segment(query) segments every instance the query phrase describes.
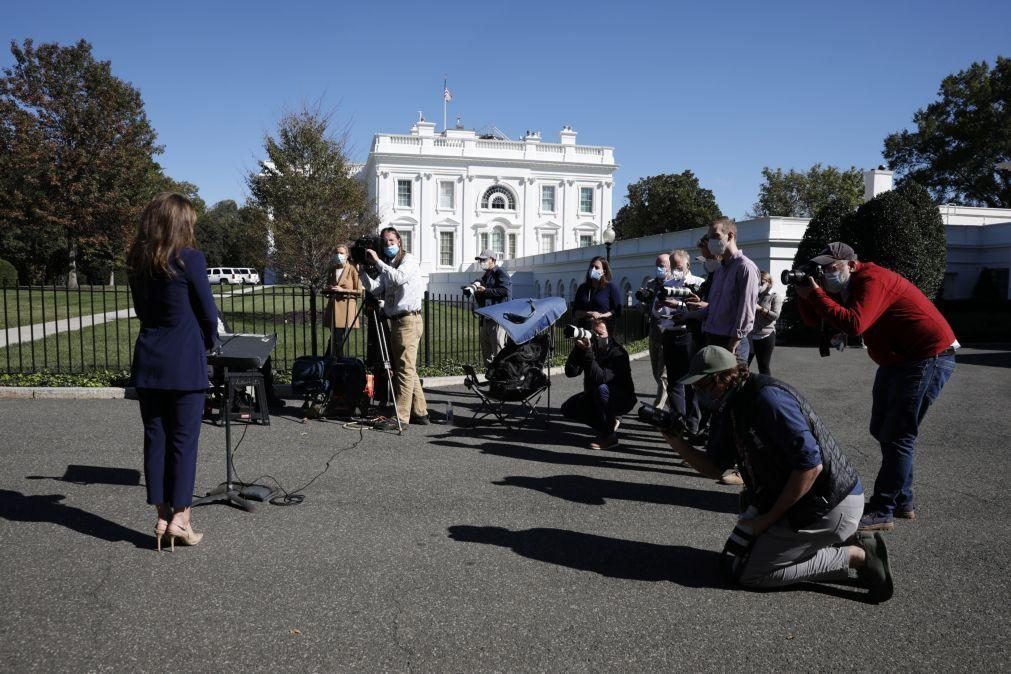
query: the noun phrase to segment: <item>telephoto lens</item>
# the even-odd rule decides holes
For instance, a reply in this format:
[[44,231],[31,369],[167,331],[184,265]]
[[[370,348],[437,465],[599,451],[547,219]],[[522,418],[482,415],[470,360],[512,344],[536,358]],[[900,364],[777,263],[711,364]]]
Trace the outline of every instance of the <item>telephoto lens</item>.
[[821,268],[812,261],[797,268],[789,270],[784,270],[781,274],[781,281],[783,285],[795,285],[804,281],[809,276],[817,278],[821,276]]
[[475,293],[479,285],[477,282],[471,284],[460,287],[463,292],[464,296],[468,297],[472,297]]
[[563,333],[566,338],[573,339],[584,339],[589,340],[593,338],[594,334],[591,330],[572,325],[568,325],[563,329]]
[[635,298],[641,303],[648,303],[653,301],[654,297],[654,291],[646,287],[638,289],[635,294]]
[[676,298],[678,299],[691,297],[694,293],[692,289],[685,287],[664,287],[663,292],[667,298]]

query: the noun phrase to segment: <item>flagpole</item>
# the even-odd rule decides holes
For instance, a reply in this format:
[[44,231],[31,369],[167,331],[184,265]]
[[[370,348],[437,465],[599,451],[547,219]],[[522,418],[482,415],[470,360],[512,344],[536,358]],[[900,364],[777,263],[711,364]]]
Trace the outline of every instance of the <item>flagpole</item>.
[[444,77],[444,90],[443,94],[444,110],[444,133],[447,129],[447,110],[448,102],[445,93],[448,89],[448,79]]

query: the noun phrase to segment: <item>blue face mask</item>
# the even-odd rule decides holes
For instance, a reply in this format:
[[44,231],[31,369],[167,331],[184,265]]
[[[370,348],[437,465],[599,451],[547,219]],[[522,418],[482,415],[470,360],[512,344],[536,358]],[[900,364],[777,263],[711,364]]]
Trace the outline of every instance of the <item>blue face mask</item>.
[[342,254],[335,254],[333,257],[334,264],[339,265],[344,265],[346,261],[346,256]]
[[399,246],[395,245],[390,245],[385,247],[384,252],[387,258],[394,258],[399,252]]
[[603,275],[603,271],[596,268],[590,269],[590,278],[593,280],[600,280]]
[[658,278],[662,278],[666,277],[667,271],[664,267],[659,267],[659,265],[656,269],[656,277]]

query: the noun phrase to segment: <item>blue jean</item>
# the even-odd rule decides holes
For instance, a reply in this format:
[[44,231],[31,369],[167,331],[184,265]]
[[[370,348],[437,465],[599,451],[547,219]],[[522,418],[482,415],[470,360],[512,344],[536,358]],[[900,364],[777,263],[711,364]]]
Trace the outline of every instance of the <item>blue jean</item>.
[[571,397],[562,404],[560,412],[566,418],[583,423],[593,428],[602,436],[610,436],[614,431],[615,418],[627,413],[635,406],[636,400],[634,395],[605,384],[587,387],[584,391]]
[[867,511],[890,516],[897,509],[906,511],[914,509],[913,478],[913,462],[919,426],[932,403],[936,400],[955,368],[954,354],[934,357],[903,365],[879,367],[873,387],[873,401],[869,433],[881,444],[882,462]]

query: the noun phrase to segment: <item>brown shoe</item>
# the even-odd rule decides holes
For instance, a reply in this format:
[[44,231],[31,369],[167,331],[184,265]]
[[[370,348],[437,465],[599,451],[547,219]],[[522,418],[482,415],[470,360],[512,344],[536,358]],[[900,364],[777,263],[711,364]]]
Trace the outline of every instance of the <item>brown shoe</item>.
[[916,513],[914,508],[910,510],[895,510],[893,513],[893,517],[898,519],[902,519],[911,520],[916,519]]
[[619,441],[616,433],[609,436],[598,438],[589,444],[589,448],[595,450],[608,450],[616,448],[619,446]]
[[743,485],[744,483],[739,471],[734,468],[724,471],[718,481],[719,484],[728,485]]

